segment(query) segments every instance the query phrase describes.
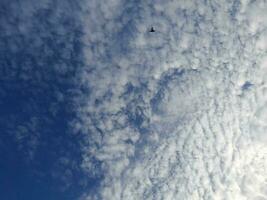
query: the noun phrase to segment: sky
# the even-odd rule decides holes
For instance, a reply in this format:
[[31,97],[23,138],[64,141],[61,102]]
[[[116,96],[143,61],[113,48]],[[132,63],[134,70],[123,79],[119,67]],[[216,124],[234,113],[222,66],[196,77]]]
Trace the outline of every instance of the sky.
[[[0,199],[11,200],[178,200],[267,200],[267,23],[267,2],[263,0],[230,0],[226,1],[190,0],[80,0],[76,1],[28,0],[1,0],[0,5],[0,153]],[[148,32],[153,26],[156,32]]]

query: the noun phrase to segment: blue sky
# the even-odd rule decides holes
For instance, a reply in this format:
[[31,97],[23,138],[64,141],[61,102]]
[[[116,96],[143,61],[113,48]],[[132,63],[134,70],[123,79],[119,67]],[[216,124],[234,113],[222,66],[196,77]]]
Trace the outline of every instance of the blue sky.
[[[72,103],[67,91],[73,88],[68,83],[60,84],[55,81],[51,84],[43,79],[48,78],[55,79],[60,75],[56,73],[48,75],[40,73],[42,79],[40,82],[30,83],[22,80],[17,76],[12,78],[12,80],[6,80],[1,82],[1,92],[2,92],[0,105],[2,109],[0,122],[1,130],[1,163],[1,170],[0,175],[2,184],[0,188],[1,199],[73,199],[82,187],[77,184],[73,185],[82,174],[76,166],[69,167],[63,160],[65,159],[69,160],[75,165],[79,165],[81,158],[77,141],[76,136],[71,134],[68,123],[74,117],[74,113],[71,111]],[[30,80],[34,78],[34,74],[28,71],[27,74]],[[73,172],[69,176],[65,175],[67,168]],[[68,177],[62,180],[63,175]]]
[[1,139],[0,146],[1,151],[0,172],[0,199],[7,200],[56,199],[75,199],[84,189],[94,185],[90,178],[85,178],[79,166],[81,162],[80,144],[78,139],[79,135],[73,135],[69,124],[75,117],[73,96],[78,92],[74,79],[82,64],[82,49],[80,40],[81,32],[77,19],[63,10],[62,17],[57,17],[57,8],[52,5],[45,8],[34,9],[30,16],[31,7],[27,3],[17,2],[9,3],[2,2],[0,7],[4,10],[1,15],[1,53],[0,58],[1,62],[0,79],[0,105],[1,109],[0,120]]
[[[267,199],[267,151],[266,147],[267,93],[267,29],[266,0],[248,1],[232,0],[228,1],[182,0],[175,1],[167,0],[130,1],[124,0],[56,1],[46,0],[4,1],[0,4],[0,158],[0,199],[8,200],[148,200],[194,199],[198,200],[221,199]],[[149,32],[152,25],[155,29],[154,33]]]

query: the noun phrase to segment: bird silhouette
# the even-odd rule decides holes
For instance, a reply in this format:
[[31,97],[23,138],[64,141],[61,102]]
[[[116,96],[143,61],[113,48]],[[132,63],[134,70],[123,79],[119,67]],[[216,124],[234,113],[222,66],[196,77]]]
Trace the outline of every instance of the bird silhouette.
[[152,26],[149,32],[155,32],[155,30]]

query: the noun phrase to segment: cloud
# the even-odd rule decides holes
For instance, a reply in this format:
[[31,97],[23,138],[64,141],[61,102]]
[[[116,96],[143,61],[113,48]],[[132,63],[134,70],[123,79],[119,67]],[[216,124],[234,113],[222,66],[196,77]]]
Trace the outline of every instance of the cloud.
[[[214,1],[163,1],[159,0],[133,3],[124,1],[108,2],[93,2],[83,7],[89,11],[84,17],[84,42],[88,44],[84,51],[88,67],[84,68],[79,77],[80,83],[90,91],[77,99],[77,111],[80,115],[75,128],[84,134],[83,148],[84,156],[83,167],[91,177],[97,168],[97,177],[102,177],[100,185],[95,193],[88,191],[80,199],[125,199],[129,200],[142,199],[266,199],[267,173],[265,109],[266,101],[265,77],[261,67],[265,63],[266,47],[264,38],[266,23],[260,12],[267,6],[264,1],[247,2],[232,1],[228,2]],[[147,31],[152,24],[157,31],[152,34]],[[251,87],[246,87],[249,82]]]

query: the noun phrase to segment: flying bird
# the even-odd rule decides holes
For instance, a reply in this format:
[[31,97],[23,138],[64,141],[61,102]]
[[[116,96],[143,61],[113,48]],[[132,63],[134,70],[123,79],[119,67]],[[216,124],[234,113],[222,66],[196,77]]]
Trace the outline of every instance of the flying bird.
[[152,26],[149,32],[155,32],[155,30]]

